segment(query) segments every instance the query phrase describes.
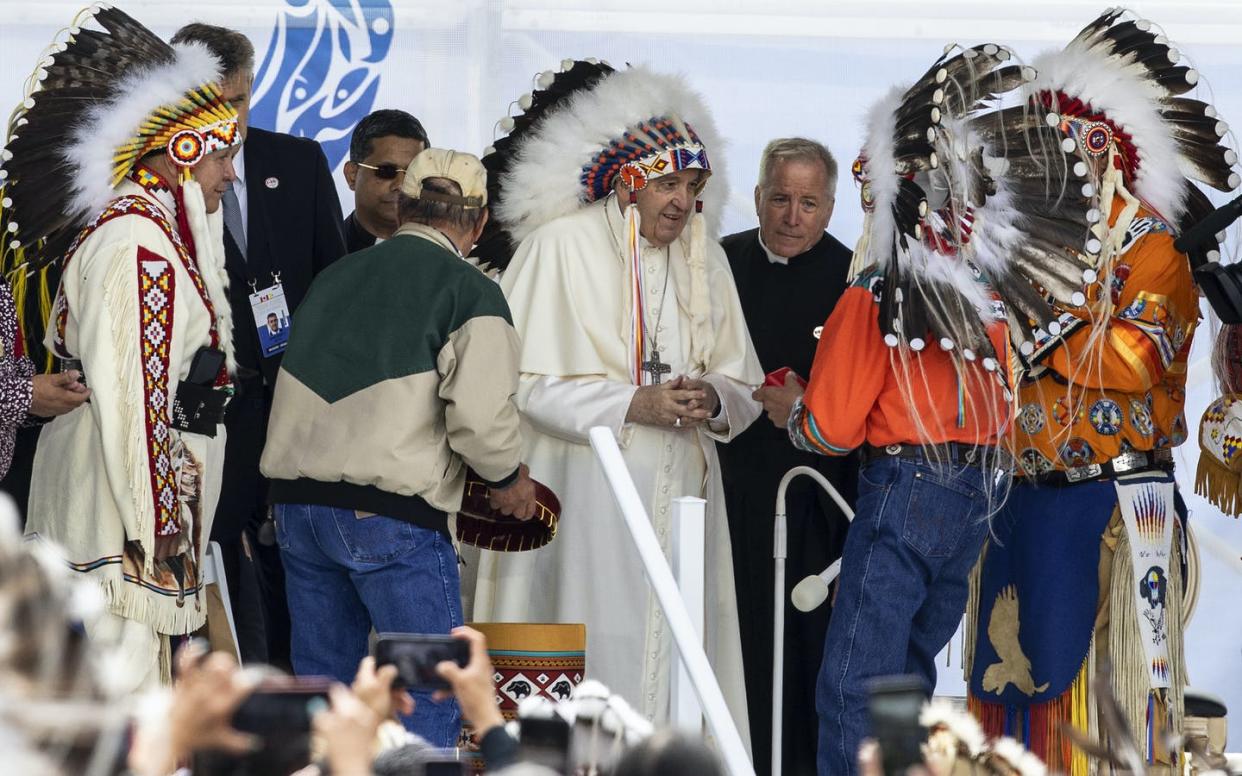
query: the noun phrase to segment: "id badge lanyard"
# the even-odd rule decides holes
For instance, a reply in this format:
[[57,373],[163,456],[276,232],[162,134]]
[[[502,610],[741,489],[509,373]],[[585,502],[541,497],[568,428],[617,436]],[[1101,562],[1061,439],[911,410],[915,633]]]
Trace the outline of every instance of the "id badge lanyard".
[[279,272],[272,272],[272,285],[262,289],[257,289],[257,282],[253,279],[248,282],[251,290],[249,300],[255,326],[258,332],[261,354],[267,359],[283,352],[287,347],[291,325],[291,317]]

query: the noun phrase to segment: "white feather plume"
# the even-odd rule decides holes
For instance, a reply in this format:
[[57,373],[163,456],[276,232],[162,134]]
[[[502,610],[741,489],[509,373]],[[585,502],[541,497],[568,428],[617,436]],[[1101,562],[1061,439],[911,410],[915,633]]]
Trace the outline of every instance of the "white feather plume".
[[[187,43],[174,45],[175,58],[172,62],[139,69],[126,75],[117,85],[114,99],[92,106],[72,135],[71,144],[64,150],[64,158],[73,171],[75,183],[69,202],[69,214],[77,220],[82,220],[103,209],[116,194],[110,184],[113,171],[112,161],[116,150],[133,138],[142,122],[160,106],[177,103],[188,91],[205,83],[216,83],[220,77],[220,61],[201,43]],[[37,101],[40,97],[36,92],[32,98]]]
[[723,206],[727,200],[726,149],[704,100],[681,76],[655,72],[644,66],[636,66],[607,75],[592,88],[578,93],[541,120],[515,151],[510,171],[500,179],[505,194],[497,205],[495,215],[508,230],[517,244],[537,228],[585,205],[582,171],[592,158],[633,124],[654,117],[675,114],[693,128],[706,150],[713,172],[702,194],[709,238],[718,237]]
[[223,207],[218,207],[215,213],[208,213],[200,184],[192,179],[183,184],[183,199],[186,209],[186,216],[195,245],[197,265],[212,304],[220,339],[220,345],[225,354],[227,370],[231,376],[237,373],[232,335],[233,327],[232,310],[228,294],[229,281],[225,266],[225,256],[223,244]]
[[990,749],[992,756],[1002,760],[1007,764],[1020,776],[1045,776],[1047,769],[1046,765],[1034,754],[1025,749],[1022,744],[1010,737],[1000,737],[991,743]]
[[1089,104],[1094,111],[1106,114],[1110,120],[1130,136],[1139,156],[1139,164],[1134,185],[1134,192],[1162,217],[1175,223],[1183,216],[1186,208],[1184,184],[1185,178],[1178,146],[1159,112],[1166,91],[1151,78],[1144,66],[1133,61],[1133,56],[1119,57],[1106,54],[1101,48],[1090,45],[1093,38],[1087,41],[1075,40],[1063,49],[1043,53],[1032,62],[1039,76],[1027,86],[1029,96],[1048,90],[1058,90]]
[[891,89],[887,95],[872,106],[866,117],[866,133],[862,153],[866,161],[867,176],[874,204],[864,265],[876,264],[885,268],[892,257],[896,229],[892,208],[899,190],[893,134],[896,112],[900,106],[907,87],[898,86]]
[[933,288],[937,285],[954,290],[975,309],[982,321],[989,322],[993,317],[993,307],[989,289],[985,282],[973,273],[966,262],[960,258],[929,250],[921,243],[912,243],[904,268],[926,285],[930,285],[932,294],[939,293]]
[[973,215],[974,220],[970,241],[973,248],[972,257],[987,276],[999,276],[1007,273],[1018,245],[1028,239],[1028,235],[1018,225],[1021,214],[1016,205],[1014,196],[1006,178],[999,176],[993,178],[998,190],[988,197],[983,206],[974,210]]
[[972,757],[978,757],[986,748],[987,738],[979,722],[967,711],[959,711],[947,700],[937,697],[925,704],[920,712],[919,724],[930,731],[939,726],[947,728]]

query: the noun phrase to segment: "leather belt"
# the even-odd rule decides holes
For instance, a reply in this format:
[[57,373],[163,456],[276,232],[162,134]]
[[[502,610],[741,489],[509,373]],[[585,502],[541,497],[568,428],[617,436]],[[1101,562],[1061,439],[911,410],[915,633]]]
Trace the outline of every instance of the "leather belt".
[[862,446],[862,460],[864,464],[880,459],[894,457],[924,461],[930,463],[942,462],[960,466],[978,466],[987,458],[994,465],[998,464],[995,448],[988,446],[978,446],[952,442],[939,445],[894,444],[881,447],[866,444]]
[[1172,451],[1168,449],[1160,449],[1152,451],[1135,451],[1124,453],[1108,461],[1070,468],[1027,477],[1027,481],[1043,485],[1069,485],[1151,470],[1159,470],[1171,473],[1173,469],[1173,460]]
[[[233,392],[232,387],[217,388],[212,385],[199,385],[185,381],[179,382],[173,399],[169,425],[176,430],[194,433],[213,438],[217,435],[218,425],[224,422],[224,417]],[[62,372],[73,368],[82,374],[80,381],[86,385],[85,375],[80,360],[61,358]]]

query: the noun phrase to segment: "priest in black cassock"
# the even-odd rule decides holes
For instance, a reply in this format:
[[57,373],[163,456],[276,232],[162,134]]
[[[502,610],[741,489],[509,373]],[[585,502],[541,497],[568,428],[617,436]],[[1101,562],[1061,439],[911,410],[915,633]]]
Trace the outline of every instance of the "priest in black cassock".
[[[788,366],[804,378],[808,377],[822,327],[845,288],[852,251],[825,231],[833,210],[838,165],[827,149],[815,141],[798,138],[772,140],[763,152],[755,198],[760,227],[723,238],[754,348],[766,373]],[[728,445],[718,445],[732,544],[754,762],[759,776],[770,773],[773,624],[773,522],[775,498],[780,479],[793,466],[808,465],[821,472],[853,505],[858,464],[856,454],[843,458],[820,456],[794,449],[784,428],[760,421]],[[828,602],[809,614],[794,610],[786,594],[786,624],[783,771],[790,776],[815,773],[817,728],[814,692],[830,610]],[[787,491],[788,538],[787,591],[807,575],[819,573],[841,554],[848,520],[812,480],[800,476]]]

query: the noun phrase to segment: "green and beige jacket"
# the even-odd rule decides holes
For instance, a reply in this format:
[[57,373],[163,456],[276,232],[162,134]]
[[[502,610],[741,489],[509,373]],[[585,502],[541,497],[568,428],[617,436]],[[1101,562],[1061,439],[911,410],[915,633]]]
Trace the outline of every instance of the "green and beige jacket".
[[412,223],[404,225],[393,238],[342,259],[317,276],[302,304],[294,313],[290,340],[278,375],[261,471],[272,480],[271,502],[317,504],[385,515],[444,532],[447,513],[459,510],[467,464],[491,486],[502,487],[516,478],[521,448],[518,411],[516,407],[518,340],[500,287],[464,260],[446,237],[434,228]]

